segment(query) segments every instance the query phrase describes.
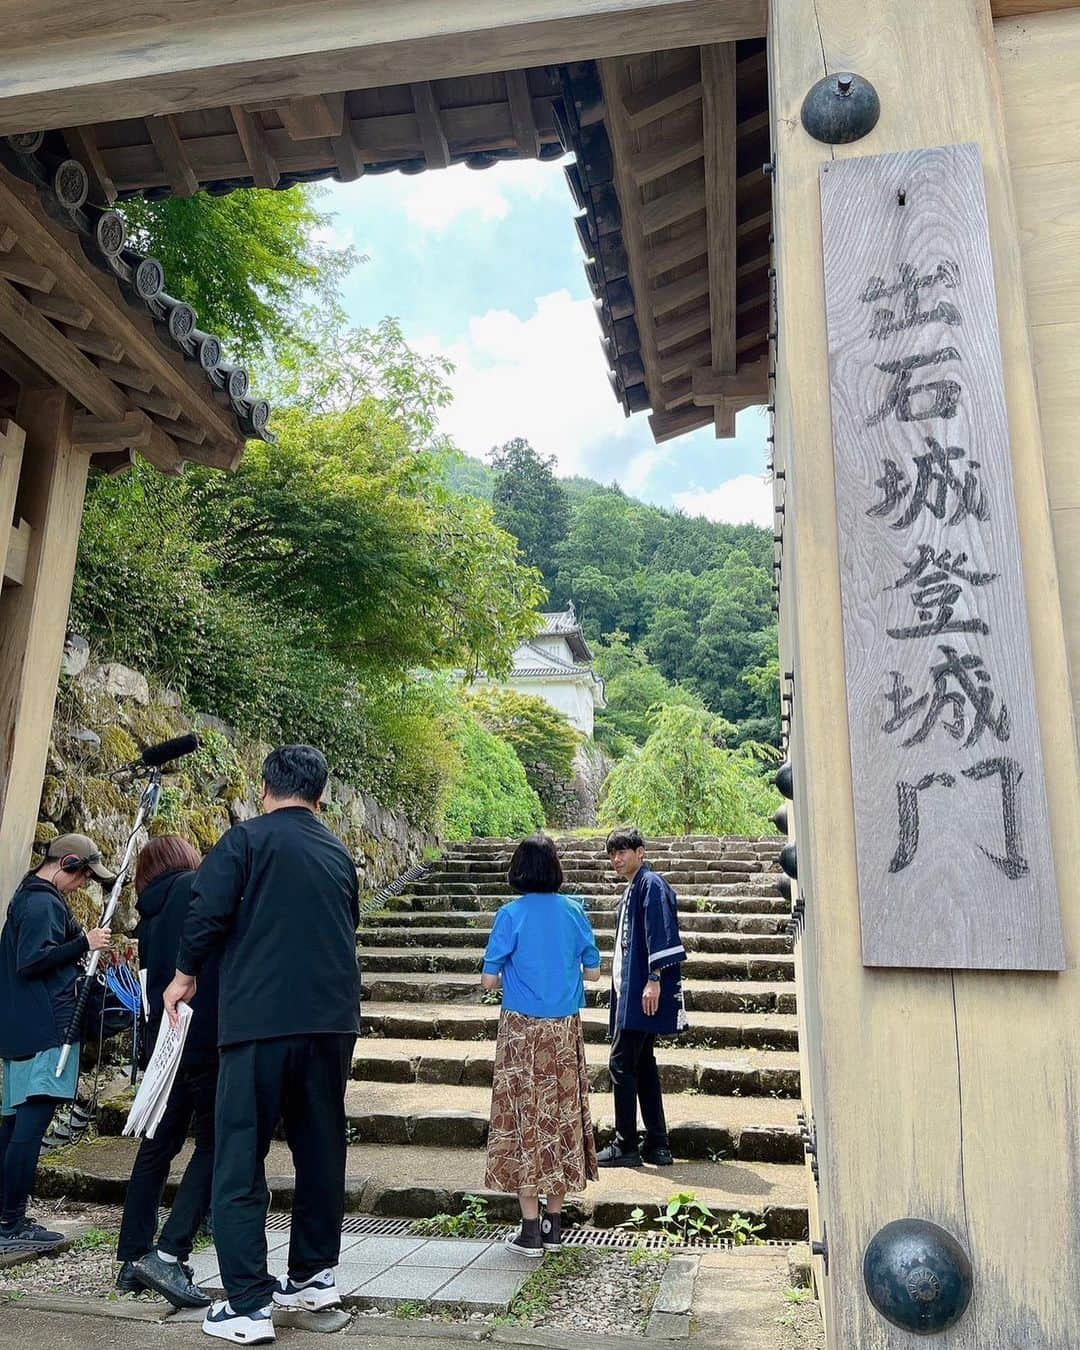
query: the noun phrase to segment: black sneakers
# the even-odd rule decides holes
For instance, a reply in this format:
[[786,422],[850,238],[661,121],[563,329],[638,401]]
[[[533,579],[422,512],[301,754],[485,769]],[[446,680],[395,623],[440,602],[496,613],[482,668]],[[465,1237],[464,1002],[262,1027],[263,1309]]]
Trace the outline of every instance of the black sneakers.
[[119,1292],[127,1294],[134,1294],[142,1292],[144,1287],[135,1270],[133,1261],[124,1261],[121,1265],[116,1280],[115,1287]]
[[616,1139],[597,1154],[597,1162],[599,1167],[621,1167],[634,1168],[642,1166],[643,1161],[641,1153],[637,1149],[627,1150],[622,1147]]
[[142,1286],[159,1294],[177,1309],[209,1308],[212,1302],[193,1282],[184,1266],[178,1262],[165,1262],[155,1250],[131,1264],[132,1273]]
[[66,1239],[62,1233],[48,1230],[24,1216],[12,1226],[0,1226],[0,1255],[23,1251],[46,1251],[61,1245]]
[[556,1251],[561,1250],[561,1213],[544,1213],[540,1222],[540,1230],[543,1249],[547,1251]]
[[650,1165],[664,1167],[673,1165],[674,1160],[670,1148],[665,1145],[657,1146],[642,1145],[640,1151],[643,1162]]
[[514,1235],[506,1239],[506,1247],[530,1257],[542,1258],[545,1245],[541,1233],[541,1222],[538,1218],[531,1220],[523,1219],[520,1230]]

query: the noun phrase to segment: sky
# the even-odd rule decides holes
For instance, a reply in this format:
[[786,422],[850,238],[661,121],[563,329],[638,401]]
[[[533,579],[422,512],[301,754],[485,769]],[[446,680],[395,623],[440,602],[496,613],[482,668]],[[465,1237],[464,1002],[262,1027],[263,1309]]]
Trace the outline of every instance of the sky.
[[648,502],[716,520],[772,525],[772,498],[765,481],[765,411],[753,408],[738,414],[736,437],[719,442],[709,427],[658,446],[653,442],[645,413],[625,418],[609,387],[597,323],[572,220],[574,206],[559,165],[520,160],[477,171],[461,166],[409,176],[398,173],[366,176],[354,184],[331,184],[319,203],[334,219],[322,233],[326,242],[352,245],[368,260],[358,263],[345,282],[345,304],[352,323],[372,327],[388,314],[398,318],[413,348],[446,356],[454,363],[454,404],[443,413],[442,428],[464,452],[478,458],[514,436],[524,437],[542,454],[555,456],[559,475],[581,474],[606,483],[617,480],[626,492]]

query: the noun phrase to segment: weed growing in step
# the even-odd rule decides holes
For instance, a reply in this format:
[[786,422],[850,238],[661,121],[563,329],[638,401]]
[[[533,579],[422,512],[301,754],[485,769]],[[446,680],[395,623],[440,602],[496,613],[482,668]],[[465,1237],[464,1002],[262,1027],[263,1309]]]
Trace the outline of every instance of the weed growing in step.
[[565,1248],[558,1252],[547,1254],[537,1272],[527,1280],[511,1303],[506,1316],[495,1319],[498,1324],[531,1323],[544,1316],[549,1310],[554,1293],[564,1281],[578,1277],[585,1273],[597,1259],[597,1254],[580,1248]]
[[481,1004],[488,1006],[500,1006],[502,1002],[502,989],[491,989],[483,992],[481,996]]
[[684,1245],[694,1238],[727,1238],[736,1246],[761,1245],[762,1239],[758,1236],[766,1226],[737,1212],[732,1214],[726,1223],[692,1192],[680,1192],[670,1197],[666,1205],[658,1205],[655,1218],[651,1223],[644,1209],[638,1206],[620,1227],[638,1230],[651,1226],[659,1228],[666,1241],[673,1246]]
[[801,1304],[812,1300],[814,1296],[812,1290],[804,1286],[793,1286],[786,1289],[783,1294],[785,1301],[792,1304]]
[[118,1236],[115,1232],[101,1228],[92,1227],[72,1244],[75,1250],[98,1250],[115,1248]]
[[430,1303],[416,1300],[400,1301],[394,1308],[392,1316],[404,1320],[417,1320],[427,1315],[430,1311]]
[[469,1238],[486,1235],[491,1227],[487,1211],[488,1201],[482,1197],[466,1195],[464,1209],[457,1215],[442,1213],[420,1221],[413,1226],[412,1231],[416,1236]]

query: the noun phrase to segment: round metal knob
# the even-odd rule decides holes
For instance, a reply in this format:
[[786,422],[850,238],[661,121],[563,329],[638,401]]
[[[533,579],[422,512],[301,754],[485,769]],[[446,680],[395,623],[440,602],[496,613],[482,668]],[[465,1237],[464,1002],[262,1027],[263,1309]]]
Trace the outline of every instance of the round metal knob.
[[969,1258],[954,1236],[928,1220],[909,1218],[891,1222],[881,1229],[867,1246],[863,1263],[864,1283],[873,1306],[891,1324],[919,1335],[934,1335],[949,1329],[963,1316],[971,1297],[973,1276]]

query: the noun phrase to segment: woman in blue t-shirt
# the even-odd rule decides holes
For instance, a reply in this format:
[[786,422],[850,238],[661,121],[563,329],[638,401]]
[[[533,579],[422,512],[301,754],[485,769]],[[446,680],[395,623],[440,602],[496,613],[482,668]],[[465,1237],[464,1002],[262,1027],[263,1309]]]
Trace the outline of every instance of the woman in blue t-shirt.
[[[497,912],[484,958],[482,981],[484,990],[503,989],[495,1062],[485,1187],[518,1195],[522,1216],[522,1227],[508,1245],[535,1257],[560,1247],[562,1203],[566,1194],[582,1190],[587,1182],[598,1178],[580,1010],[584,1003],[584,982],[599,979],[600,959],[593,932],[580,900],[557,893],[564,877],[553,840],[539,834],[521,841],[513,855],[506,880],[521,895]],[[541,1194],[545,1199],[543,1218],[538,1205]]]

